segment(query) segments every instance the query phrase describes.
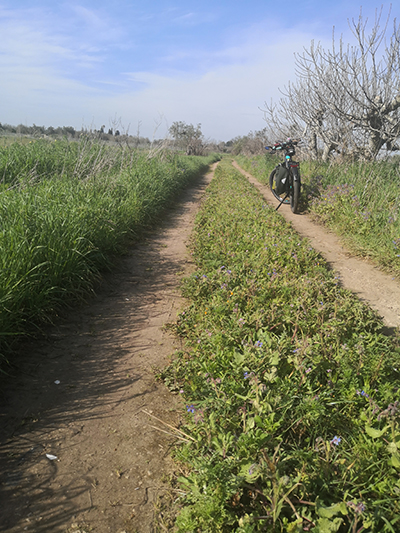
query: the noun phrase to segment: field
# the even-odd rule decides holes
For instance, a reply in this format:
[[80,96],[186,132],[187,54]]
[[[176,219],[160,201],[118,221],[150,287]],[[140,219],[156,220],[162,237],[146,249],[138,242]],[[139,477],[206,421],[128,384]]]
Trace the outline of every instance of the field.
[[257,192],[228,164],[220,164],[197,223],[191,247],[199,270],[184,282],[184,293],[191,303],[181,314],[173,330],[186,340],[187,346],[160,375],[172,391],[179,391],[186,403],[187,423],[180,431],[182,443],[175,456],[190,472],[177,480],[184,494],[176,523],[176,531],[228,532],[283,531],[347,532],[366,531],[396,531],[399,526],[399,424],[398,369],[400,352],[396,341],[382,334],[382,324],[372,311],[349,292],[341,288],[318,254],[288,226],[280,216],[264,204]]
[[[158,531],[226,533],[281,532],[349,533],[398,531],[400,526],[400,457],[399,336],[386,336],[382,322],[370,308],[345,289],[306,239],[302,239],[225,158],[219,163],[200,210],[189,246],[196,270],[182,281],[182,292],[188,304],[166,328],[182,343],[166,367],[157,371],[157,379],[181,400],[184,424],[168,427],[175,437],[174,456],[178,476],[171,476],[170,499],[158,515]],[[220,157],[188,157],[166,151],[151,153],[83,138],[78,142],[36,141],[0,146],[0,256],[0,354],[3,371],[8,371],[21,339],[25,339],[90,295],[117,258],[142,239],[143,231],[159,222],[170,203]],[[46,360],[46,379],[41,389],[43,398],[52,397],[50,415],[37,399],[39,413],[24,414],[16,433],[25,464],[14,450],[8,457],[15,467],[35,471],[46,446],[31,439],[57,433],[52,439],[63,459],[57,468],[69,477],[67,457],[80,457],[78,437],[87,457],[94,455],[92,468],[104,467],[102,483],[89,481],[90,506],[82,505],[88,517],[96,511],[90,491],[105,508],[93,520],[105,531],[117,505],[128,505],[101,493],[111,478],[107,469],[117,458],[114,493],[133,501],[122,483],[138,488],[133,472],[141,466],[141,484],[149,467],[162,469],[160,459],[142,454],[143,466],[131,460],[145,434],[125,434],[132,421],[122,420],[124,404],[140,412],[143,383],[154,393],[152,379],[132,339],[126,342],[126,355],[115,356],[126,331],[138,336],[118,303],[118,331],[90,332],[86,336],[97,336],[95,344],[79,341],[80,355],[68,353],[63,364],[70,378],[64,392],[58,379],[59,396],[52,392],[51,357]],[[303,162],[304,192],[301,208],[342,235],[354,251],[371,258],[395,274],[400,274],[399,172],[395,163],[329,167]],[[273,159],[236,157],[240,165],[264,182],[277,162]],[[66,529],[63,502],[42,511]],[[104,433],[108,455],[102,464],[96,452],[97,438]],[[77,433],[69,434],[68,423],[76,418],[79,407],[84,426]],[[29,465],[25,442],[37,444],[37,459]],[[104,330],[107,317],[97,311],[98,323]],[[48,482],[61,485],[62,479],[51,472]],[[89,417],[84,407],[90,393],[90,412],[98,415]],[[54,413],[60,413],[66,423],[63,429]],[[123,386],[113,382],[120,370]],[[113,405],[122,407],[117,421]],[[132,317],[139,304],[130,302]],[[128,457],[131,470],[121,465]],[[13,450],[14,432],[7,445]]]
[[165,153],[153,154],[139,152],[123,146],[110,146],[89,138],[84,138],[79,142],[37,140],[0,147],[0,362],[10,356],[15,343],[20,337],[31,334],[44,323],[53,320],[61,308],[87,296],[105,269],[110,269],[113,256],[123,253],[126,244],[138,239],[143,229],[154,223],[180,190],[203,172],[214,158],[187,157]]

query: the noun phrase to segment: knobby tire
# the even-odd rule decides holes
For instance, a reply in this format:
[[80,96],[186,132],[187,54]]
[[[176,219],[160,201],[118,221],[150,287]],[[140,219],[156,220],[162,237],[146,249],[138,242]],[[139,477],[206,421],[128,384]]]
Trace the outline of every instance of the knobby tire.
[[298,207],[300,195],[300,181],[298,180],[293,180],[293,187],[290,196],[291,211],[296,214]]

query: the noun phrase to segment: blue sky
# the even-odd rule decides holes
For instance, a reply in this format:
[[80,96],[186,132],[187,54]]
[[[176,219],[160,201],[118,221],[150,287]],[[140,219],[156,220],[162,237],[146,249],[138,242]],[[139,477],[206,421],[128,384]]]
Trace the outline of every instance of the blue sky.
[[[279,99],[279,88],[295,79],[294,54],[309,46],[312,39],[330,45],[333,26],[349,40],[350,36],[347,19],[358,18],[362,4],[364,16],[373,21],[376,8],[383,6],[386,15],[391,5],[387,2],[343,0],[330,1],[274,0],[223,1],[161,0],[83,0],[58,2],[53,0],[0,0],[0,123],[33,125],[88,127],[99,128],[103,124],[108,128],[120,122],[120,129],[152,138],[163,138],[172,122],[179,121],[202,125],[203,134],[210,139],[227,141],[236,136],[262,129],[265,125],[262,109],[264,102]],[[400,10],[394,5],[391,15],[396,16]]]

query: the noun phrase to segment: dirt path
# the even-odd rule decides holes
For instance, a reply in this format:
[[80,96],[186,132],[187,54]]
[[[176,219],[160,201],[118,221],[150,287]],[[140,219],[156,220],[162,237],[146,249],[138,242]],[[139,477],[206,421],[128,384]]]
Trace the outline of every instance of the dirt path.
[[[21,367],[25,372],[9,383],[1,382],[0,414],[0,530],[12,533],[25,531],[46,532],[146,533],[154,531],[154,504],[165,489],[161,478],[174,468],[168,454],[173,438],[151,426],[167,429],[143,411],[174,425],[179,424],[178,399],[154,380],[154,367],[163,366],[168,356],[178,347],[173,339],[161,330],[162,325],[175,319],[177,311],[183,304],[178,291],[180,276],[192,267],[185,245],[203,192],[212,177],[211,172],[197,184],[168,215],[161,230],[149,236],[146,242],[134,248],[113,273],[106,277],[96,298],[50,330],[45,340],[26,344],[21,355]],[[400,287],[391,278],[364,261],[350,257],[333,234],[313,224],[306,215],[294,215],[283,205],[281,212],[301,235],[306,236],[340,274],[343,284],[375,307],[390,327],[400,326]],[[268,190],[247,173],[240,169],[268,200],[275,204]]]
[[[338,237],[324,228],[312,222],[306,214],[293,214],[288,205],[282,205],[278,210],[286,219],[292,223],[294,229],[301,235],[309,239],[312,246],[324,256],[331,268],[339,274],[342,285],[352,291],[361,299],[370,304],[382,317],[386,325],[390,328],[400,327],[400,285],[392,276],[380,271],[378,267],[362,259],[351,256],[340,243]],[[256,179],[234,162],[234,166],[254,184],[268,202],[276,208],[277,202],[267,186],[260,184]]]
[[201,196],[212,177],[211,172],[185,194],[181,202],[168,213],[164,224],[142,244],[135,247],[112,274],[106,277],[97,296],[86,306],[78,310],[49,331],[47,339],[26,344],[21,355],[21,367],[25,372],[9,384],[1,383],[0,408],[0,531],[71,532],[121,533],[136,532],[145,533],[153,531],[154,504],[163,490],[162,477],[172,469],[172,462],[169,458],[169,447],[174,439],[151,426],[168,429],[146,414],[144,410],[171,424],[179,424],[176,408],[179,400],[154,380],[154,367],[161,367],[177,347],[172,338],[160,329],[164,324],[175,320],[177,312],[183,304],[178,288],[181,275],[192,268],[185,242],[190,234]]

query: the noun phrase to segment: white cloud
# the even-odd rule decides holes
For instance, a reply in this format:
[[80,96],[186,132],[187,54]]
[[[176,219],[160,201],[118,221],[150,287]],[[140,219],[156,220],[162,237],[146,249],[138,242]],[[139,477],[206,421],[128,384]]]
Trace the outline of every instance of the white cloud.
[[[111,115],[115,113],[133,124],[141,121],[144,135],[152,136],[150,117],[158,118],[160,114],[165,117],[165,123],[169,125],[177,119],[192,123],[202,123],[202,128],[205,135],[217,139],[228,140],[238,135],[243,135],[252,130],[262,129],[265,125],[261,109],[267,100],[280,98],[278,87],[282,88],[294,75],[294,51],[300,51],[302,47],[310,42],[310,35],[298,32],[282,33],[278,32],[264,37],[258,41],[254,39],[240,46],[218,51],[217,66],[203,74],[179,75],[163,75],[147,72],[130,73],[127,77],[137,85],[133,90],[114,97],[101,98],[93,105],[108,110]],[[230,58],[227,65],[222,65],[221,56]]]
[[[204,135],[219,140],[226,140],[264,127],[263,116],[260,110],[266,100],[279,97],[278,89],[294,77],[294,53],[310,43],[312,36],[305,31],[285,31],[275,23],[253,25],[230,37],[218,50],[210,51],[207,47],[188,50],[182,47],[169,57],[169,70],[121,72],[125,66],[121,62],[120,74],[114,73],[102,55],[106,48],[105,42],[109,37],[115,47],[122,46],[122,33],[117,26],[105,37],[108,19],[99,12],[80,7],[75,9],[74,14],[88,30],[88,36],[77,37],[67,32],[70,22],[66,21],[61,31],[44,13],[33,11],[0,12],[0,69],[2,73],[0,96],[3,106],[0,122],[74,126],[107,124],[114,116],[121,117],[123,124],[135,126],[141,121],[141,135],[153,137],[154,125],[161,115],[166,118],[156,136],[163,137],[169,125],[178,120],[196,124],[201,122]],[[191,66],[186,72],[178,71],[176,66],[183,57]]]
[[216,15],[211,12],[203,11],[205,12],[191,12],[180,15],[172,19],[172,22],[183,25],[189,26],[197,26],[206,24],[211,22],[216,19]]

